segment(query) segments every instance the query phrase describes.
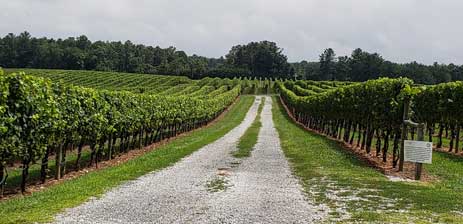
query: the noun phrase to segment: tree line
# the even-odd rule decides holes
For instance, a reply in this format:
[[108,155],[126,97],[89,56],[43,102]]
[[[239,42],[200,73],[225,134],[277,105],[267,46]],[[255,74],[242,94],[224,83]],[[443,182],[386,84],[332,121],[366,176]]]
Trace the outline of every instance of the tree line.
[[181,75],[196,79],[204,77],[219,77],[223,78],[246,77],[321,80],[364,81],[381,77],[406,77],[412,79],[416,83],[431,84],[463,80],[463,66],[452,64],[440,64],[426,65],[415,62],[400,64],[383,59],[380,54],[366,52],[359,48],[354,50],[351,55],[337,57],[333,49],[329,48],[322,53],[318,62],[303,61],[295,63],[289,63],[281,48],[275,43],[268,41],[253,42],[243,45],[233,46],[227,54],[219,58],[208,58],[194,54],[190,56],[185,52],[172,47],[164,48],[135,44],[128,40],[124,42],[116,41],[90,41],[85,35],[63,39],[39,38],[33,37],[26,31],[18,35],[11,33],[0,39],[0,66],[8,68],[37,68],[108,71],[170,75]]
[[7,68],[36,68],[82,70],[115,71],[119,72],[142,73],[168,75],[182,75],[197,79],[204,77],[292,77],[290,66],[286,56],[282,54],[282,50],[275,43],[267,41],[253,42],[246,45],[234,46],[225,57],[217,58],[208,58],[196,55],[188,56],[184,51],[178,50],[174,47],[162,48],[158,46],[154,47],[140,44],[135,44],[128,40],[123,43],[119,41],[90,41],[86,36],[72,37],[66,39],[34,38],[26,31],[18,35],[10,33],[0,39],[0,66]]
[[416,83],[427,84],[432,84],[463,80],[463,66],[459,66],[454,64],[440,64],[436,62],[432,65],[427,65],[421,64],[416,61],[402,64],[393,62],[383,59],[381,55],[377,53],[369,53],[359,48],[354,50],[350,56],[343,56],[337,57],[333,49],[328,48],[321,54],[319,62],[310,62],[304,61],[292,64],[295,74],[295,79],[322,80],[359,81],[364,81],[381,77],[391,77],[389,78],[405,77],[411,79]]

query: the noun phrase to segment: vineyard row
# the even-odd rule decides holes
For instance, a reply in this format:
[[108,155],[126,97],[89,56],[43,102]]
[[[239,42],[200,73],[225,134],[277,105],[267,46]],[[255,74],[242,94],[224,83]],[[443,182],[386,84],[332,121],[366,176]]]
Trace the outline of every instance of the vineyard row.
[[[353,146],[355,145],[369,154],[372,152],[372,143],[376,143],[376,156],[382,156],[383,162],[391,162],[394,167],[402,168],[403,162],[403,155],[399,149],[401,139],[414,138],[415,134],[415,129],[403,129],[404,106],[406,102],[410,104],[410,114],[413,121],[427,124],[428,141],[434,141],[436,126],[438,130],[437,139],[438,137],[437,148],[442,147],[442,140],[444,129],[450,129],[449,151],[458,153],[460,142],[460,131],[463,126],[463,82],[446,83],[433,86],[415,86],[411,80],[403,78],[395,79],[383,78],[362,83],[348,83],[331,88],[321,87],[305,81],[295,81],[278,82],[277,87],[283,101],[297,121],[309,128],[339,139]],[[392,155],[388,157],[390,148],[392,148]]]
[[241,85],[217,85],[221,87],[194,96],[178,94],[174,96],[162,95],[141,94],[124,91],[118,91],[98,90],[66,84],[62,82],[53,82],[48,79],[26,75],[22,73],[14,73],[6,75],[0,74],[0,180],[4,180],[6,176],[6,167],[15,163],[21,163],[23,168],[21,190],[25,190],[30,165],[37,162],[41,163],[41,178],[44,182],[49,172],[48,165],[48,159],[51,154],[56,155],[56,169],[55,176],[58,180],[65,172],[66,152],[73,149],[77,149],[77,157],[76,166],[80,168],[82,148],[88,146],[91,152],[89,165],[97,165],[100,160],[114,158],[117,154],[124,153],[134,148],[139,148],[193,129],[203,125],[217,116],[229,106],[241,93]]

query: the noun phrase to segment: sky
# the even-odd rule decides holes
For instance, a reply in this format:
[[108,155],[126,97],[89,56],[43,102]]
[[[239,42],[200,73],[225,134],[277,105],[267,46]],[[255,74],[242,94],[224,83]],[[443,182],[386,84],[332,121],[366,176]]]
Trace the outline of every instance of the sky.
[[219,57],[225,55],[233,45],[244,44],[253,41],[267,40],[276,42],[291,62],[304,60],[317,61],[324,48],[333,48],[337,56],[350,55],[355,48],[361,48],[369,52],[377,52],[388,60],[401,63],[413,61],[429,64],[433,62],[463,64],[463,1],[459,0],[78,0],[0,0],[0,37],[10,33],[18,34],[26,30],[36,37],[65,38],[71,36],[85,35],[92,41],[100,40],[119,41],[131,40],[133,43],[165,47],[174,46],[190,55],[194,54],[210,57]]

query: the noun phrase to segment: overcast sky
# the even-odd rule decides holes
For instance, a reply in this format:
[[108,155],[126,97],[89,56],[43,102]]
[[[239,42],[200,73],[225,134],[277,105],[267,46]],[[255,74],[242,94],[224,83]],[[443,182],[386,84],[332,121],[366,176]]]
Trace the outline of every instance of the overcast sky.
[[338,55],[346,55],[356,48],[361,48],[367,51],[380,53],[385,59],[398,62],[416,61],[428,64],[435,62],[463,64],[463,1],[458,0],[224,0],[39,0],[0,0],[0,35],[4,36],[11,32],[17,34],[27,29],[32,36],[62,38],[84,34],[92,40],[130,40],[136,43],[165,47],[174,46],[188,53],[211,57],[218,57],[226,54],[231,46],[254,41],[267,40],[277,42],[291,62],[304,60],[315,61],[324,48],[332,47]]

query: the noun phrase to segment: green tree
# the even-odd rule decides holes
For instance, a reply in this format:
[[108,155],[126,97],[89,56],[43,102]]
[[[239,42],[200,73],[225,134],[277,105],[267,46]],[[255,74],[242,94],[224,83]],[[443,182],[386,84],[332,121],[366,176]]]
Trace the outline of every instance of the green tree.
[[334,71],[335,77],[334,75],[333,80],[342,80],[340,81],[350,80],[350,78],[348,76],[350,72],[349,61],[349,57],[345,56],[341,56],[343,57],[338,57],[337,64],[336,62],[335,69],[335,73]]
[[236,68],[248,70],[252,76],[261,77],[282,77],[291,78],[291,69],[286,56],[282,54],[282,49],[277,46],[276,43],[268,41],[263,41],[259,42],[252,42],[246,45],[241,45],[233,46],[226,56],[226,64]]
[[324,50],[324,51],[320,56],[320,78],[323,80],[335,80],[335,74],[336,70],[335,65],[335,54],[333,50],[334,49],[329,48]]
[[381,68],[384,60],[379,54],[375,53],[371,53],[365,52],[358,48],[353,51],[351,56],[350,63],[350,76],[353,81],[365,81],[370,79],[374,79],[380,77],[381,73]]

